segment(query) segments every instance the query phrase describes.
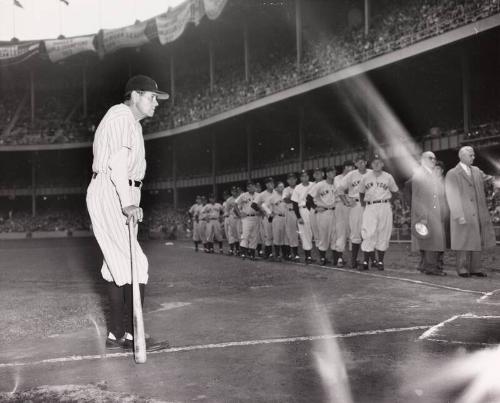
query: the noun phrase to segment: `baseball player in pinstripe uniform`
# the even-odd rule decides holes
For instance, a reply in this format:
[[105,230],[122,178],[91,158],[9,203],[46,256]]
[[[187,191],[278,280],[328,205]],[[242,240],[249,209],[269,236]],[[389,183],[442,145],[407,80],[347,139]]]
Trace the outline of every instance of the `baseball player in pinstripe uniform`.
[[318,223],[316,217],[316,209],[315,209],[313,193],[315,188],[319,183],[323,181],[324,175],[323,170],[319,168],[315,168],[313,174],[314,181],[309,191],[307,203],[307,206],[310,212],[310,216],[311,228],[313,236],[313,242],[317,246],[320,237]]
[[286,233],[287,249],[287,254],[284,256],[288,259],[297,261],[301,259],[298,254],[298,247],[299,243],[297,217],[293,208],[293,203],[291,199],[295,186],[296,188],[297,176],[293,173],[289,173],[287,176],[287,182],[288,186],[283,190],[283,199],[287,206],[287,210],[285,218]]
[[202,208],[202,213],[207,223],[206,226],[206,233],[205,235],[209,253],[214,253],[214,240],[218,243],[219,247],[219,253],[223,254],[223,239],[222,234],[221,221],[220,221],[223,216],[223,208],[221,204],[217,203],[214,195],[210,194],[208,198],[208,203]]
[[284,184],[279,181],[271,197],[267,202],[269,210],[272,212],[269,219],[272,223],[274,254],[276,260],[279,261],[285,256],[287,252],[285,246],[287,242],[286,237],[286,228],[285,223],[288,207],[283,198]]
[[235,202],[238,195],[238,189],[235,187],[231,188],[231,193],[224,203],[225,211],[227,225],[226,228],[226,235],[230,249],[229,254],[232,255],[239,255],[239,250],[240,228],[241,222],[240,218],[236,215],[235,208],[236,204]]
[[[140,282],[141,300],[144,301],[145,285],[148,281],[148,261],[135,236],[131,247],[127,224],[141,222],[143,218],[143,212],[140,206],[142,181],[145,175],[146,167],[144,142],[140,120],[153,116],[159,99],[168,99],[168,94],[158,90],[156,82],[148,76],[133,76],[126,84],[124,103],[112,106],[101,121],[96,131],[93,146],[93,175],[87,191],[86,200],[94,234],[104,256],[101,274],[108,283],[108,292],[110,300],[110,324],[106,344],[106,348],[129,348],[133,343],[132,287],[130,247],[135,248],[137,257],[138,282]],[[137,235],[138,226],[134,226]]]
[[261,215],[260,208],[256,202],[257,198],[256,188],[254,183],[250,181],[247,185],[247,192],[241,194],[236,200],[236,214],[242,219],[242,232],[240,246],[241,252],[241,256],[244,260],[247,256],[254,261],[259,229],[259,224],[261,221]]
[[195,250],[197,253],[199,249],[198,246],[202,240],[200,236],[199,221],[199,213],[202,207],[201,202],[201,196],[197,196],[195,204],[192,205],[188,212],[193,224],[193,241],[195,246]]
[[334,265],[337,267],[344,267],[344,260],[343,253],[346,247],[347,239],[349,235],[349,214],[350,210],[348,201],[347,201],[343,192],[341,190],[343,181],[346,175],[354,169],[354,163],[351,161],[345,161],[343,165],[343,170],[342,174],[336,176],[334,180],[335,187],[339,192],[337,199],[335,213],[335,245],[333,253],[334,255]]
[[207,203],[206,196],[201,196],[201,207],[199,210],[198,216],[199,222],[199,230],[200,238],[202,239],[204,250],[205,253],[209,253],[209,249],[207,239],[206,241],[207,229],[207,224],[208,220],[206,214],[206,213],[203,209]]
[[351,268],[356,269],[358,265],[357,258],[360,248],[362,240],[361,235],[362,218],[364,209],[360,202],[359,189],[359,185],[363,176],[372,170],[366,168],[367,161],[363,155],[359,155],[354,162],[357,169],[350,172],[344,178],[341,189],[347,192],[350,209],[349,218],[349,226],[351,246]]
[[384,164],[381,158],[376,154],[371,163],[372,171],[363,176],[359,185],[359,189],[361,204],[367,206],[363,212],[362,225],[362,236],[363,240],[361,248],[364,253],[364,260],[361,269],[368,270],[370,261],[374,265],[380,270],[384,270],[384,254],[388,247],[392,231],[393,220],[392,207],[390,201],[392,197],[392,193],[398,192],[398,188],[392,175],[383,170]]
[[310,211],[306,206],[307,200],[307,196],[313,184],[309,180],[309,173],[305,170],[303,170],[300,175],[301,183],[294,188],[291,199],[293,203],[293,207],[297,218],[298,227],[303,249],[305,254],[305,263],[312,263],[313,261],[311,254],[312,248],[312,238],[313,236],[310,221]]
[[[313,198],[314,203],[316,207],[316,213],[319,235],[317,244],[320,255],[320,264],[324,266],[329,262],[326,259],[326,252],[330,249],[334,250],[335,238],[335,212],[338,192],[335,186],[334,181],[336,171],[334,167],[327,168],[327,178],[324,180],[314,185],[313,190],[308,192]],[[334,252],[334,262],[336,257]]]
[[265,246],[264,258],[272,258],[273,234],[272,224],[269,218],[272,213],[268,206],[268,202],[274,193],[274,179],[270,177],[265,179],[265,190],[258,194],[257,199],[257,203],[261,208],[264,213],[261,220],[261,229],[263,237],[263,241]]

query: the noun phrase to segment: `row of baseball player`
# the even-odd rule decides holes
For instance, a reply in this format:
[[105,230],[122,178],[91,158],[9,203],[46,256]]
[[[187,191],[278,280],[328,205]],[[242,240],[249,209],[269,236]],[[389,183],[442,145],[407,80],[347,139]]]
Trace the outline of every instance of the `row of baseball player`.
[[[287,176],[287,186],[282,182],[276,182],[271,177],[265,180],[265,188],[262,192],[258,184],[248,181],[246,193],[233,186],[222,205],[217,203],[214,196],[210,195],[207,202],[203,197],[199,197],[189,211],[193,221],[193,239],[196,251],[202,242],[206,252],[214,252],[214,241],[219,243],[219,251],[223,252],[222,224],[232,253],[245,258],[255,259],[257,253],[265,258],[300,260],[298,252],[299,240],[305,255],[305,263],[313,263],[311,254],[314,243],[319,251],[321,265],[328,265],[327,254],[331,250],[334,265],[341,268],[346,263],[343,255],[348,239],[351,244],[351,267],[367,271],[370,266],[384,270],[384,254],[388,247],[392,231],[393,218],[390,200],[398,188],[392,175],[383,170],[385,164],[377,154],[371,159],[371,170],[364,155],[360,155],[353,161],[346,161],[343,165],[343,172],[337,176],[335,167],[314,170],[312,182],[308,171],[304,170],[298,176],[292,173]],[[358,255],[360,250],[364,251],[362,263],[358,265]]]

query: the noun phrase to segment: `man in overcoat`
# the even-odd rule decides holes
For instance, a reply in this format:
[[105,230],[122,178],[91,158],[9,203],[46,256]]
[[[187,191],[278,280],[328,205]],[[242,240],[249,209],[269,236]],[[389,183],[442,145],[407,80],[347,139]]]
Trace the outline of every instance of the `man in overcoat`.
[[411,181],[411,218],[412,228],[418,223],[424,224],[428,229],[428,236],[424,237],[420,236],[416,231],[412,230],[412,250],[421,252],[423,260],[421,269],[425,274],[432,275],[445,275],[439,262],[440,253],[444,252],[446,245],[445,223],[447,207],[444,184],[437,176],[434,169],[436,164],[436,158],[433,152],[427,151],[421,155],[421,165],[415,171]]
[[493,177],[487,175],[480,169],[472,165],[475,157],[473,148],[469,146],[460,148],[459,155],[460,162],[446,174],[445,182],[446,194],[450,210],[450,223],[451,249],[456,251],[457,272],[459,276],[464,277],[476,276],[481,277],[487,277],[481,266],[481,251],[495,246],[495,235],[490,215],[487,207],[485,191],[485,183],[493,180]]

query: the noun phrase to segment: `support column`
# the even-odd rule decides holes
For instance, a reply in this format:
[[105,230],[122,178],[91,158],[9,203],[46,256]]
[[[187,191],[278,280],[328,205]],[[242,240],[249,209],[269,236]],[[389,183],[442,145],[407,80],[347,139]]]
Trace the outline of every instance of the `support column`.
[[83,113],[83,117],[87,117],[88,113],[87,94],[87,65],[88,64],[84,63],[82,69],[82,93]]
[[251,127],[249,122],[247,121],[245,126],[246,130],[246,134],[247,156],[247,180],[251,180],[252,176],[253,162],[253,146],[252,132]]
[[244,62],[245,80],[247,83],[250,79],[249,58],[249,54],[248,33],[248,26],[246,22],[244,22],[243,29],[243,36],[244,58]]
[[302,56],[302,9],[301,5],[303,0],[295,0],[296,27],[296,53],[297,51],[296,60],[296,67],[299,72],[301,68]]
[[32,217],[35,217],[36,215],[36,173],[38,161],[38,152],[36,151],[32,153],[31,164],[31,187],[32,209]]
[[304,106],[300,104],[298,113],[299,119],[298,125],[299,145],[299,163],[302,170],[304,168],[305,152],[305,142],[303,130],[304,112]]
[[36,108],[35,99],[35,76],[34,71],[32,68],[30,71],[30,98],[31,118],[31,125],[35,124],[34,123],[35,117],[35,106]]
[[370,26],[371,11],[371,7],[370,0],[364,0],[364,32],[365,36],[367,36],[369,32]]
[[173,195],[173,201],[174,209],[178,209],[178,199],[177,178],[177,160],[176,139],[174,136],[172,139],[172,169],[173,189],[172,187]]
[[173,47],[172,50],[170,57],[170,93],[171,91],[170,98],[172,106],[175,105],[175,57]]
[[469,55],[467,47],[463,46],[460,53],[461,63],[462,87],[463,118],[464,126],[463,128],[465,133],[469,133],[471,126],[471,104],[470,81],[470,66]]
[[210,86],[210,90],[212,93],[214,86],[214,58],[213,41],[209,40],[208,46],[209,56],[209,68]]
[[210,135],[211,135],[211,144],[212,166],[212,192],[217,199],[217,183],[216,179],[217,171],[217,152],[216,139],[216,135],[215,131],[212,131]]

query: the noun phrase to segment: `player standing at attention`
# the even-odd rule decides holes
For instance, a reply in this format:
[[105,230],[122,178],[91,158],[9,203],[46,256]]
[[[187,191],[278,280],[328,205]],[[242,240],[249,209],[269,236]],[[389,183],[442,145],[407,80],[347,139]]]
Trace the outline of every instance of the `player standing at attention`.
[[324,177],[324,173],[322,169],[316,168],[313,173],[314,182],[313,182],[308,194],[307,203],[306,205],[310,212],[310,216],[311,228],[313,236],[313,243],[317,246],[320,237],[318,223],[316,217],[316,209],[315,209],[313,193],[315,186],[322,182]]
[[272,258],[273,234],[272,224],[269,218],[272,213],[268,206],[270,200],[274,193],[274,179],[270,177],[265,179],[265,190],[257,195],[257,203],[265,213],[262,217],[261,224],[264,246],[265,244],[264,258]]
[[241,251],[241,257],[244,259],[248,257],[255,261],[255,252],[257,245],[257,240],[261,213],[258,204],[256,203],[257,197],[256,189],[253,182],[247,182],[247,192],[241,194],[236,200],[236,214],[242,219],[242,232],[240,245]]
[[388,248],[390,239],[392,232],[393,218],[391,202],[392,194],[398,192],[398,188],[392,175],[383,170],[384,164],[381,158],[375,154],[371,166],[373,171],[363,176],[359,185],[359,189],[361,204],[366,207],[363,214],[362,223],[362,236],[363,240],[361,248],[364,253],[364,259],[361,270],[368,270],[370,260],[380,270],[384,270],[384,253]]
[[195,247],[195,252],[198,252],[199,248],[197,247],[202,240],[200,236],[199,221],[199,213],[202,207],[201,202],[201,196],[196,196],[196,202],[190,208],[188,213],[191,218],[193,225],[193,240]]
[[306,205],[307,196],[313,184],[309,180],[309,175],[307,170],[302,170],[300,177],[301,183],[294,188],[291,199],[293,203],[293,207],[297,218],[298,227],[303,249],[305,254],[305,260],[306,264],[312,263],[313,261],[311,254],[312,248],[312,235],[313,237],[310,221],[310,212]]
[[[259,220],[258,228],[257,241],[257,248],[256,248],[258,256],[260,257],[264,256],[263,245],[265,238],[264,229],[262,224],[262,220]],[[257,182],[256,181],[255,186],[255,191],[258,196],[262,191],[261,183]],[[258,212],[261,213],[261,211]]]
[[209,202],[202,208],[202,213],[206,220],[206,239],[208,251],[210,253],[214,253],[214,240],[218,242],[219,248],[219,253],[223,254],[223,240],[222,233],[221,224],[220,220],[223,215],[223,208],[221,204],[217,203],[214,195],[210,193],[209,198]]
[[227,221],[226,236],[229,244],[230,250],[229,254],[238,256],[239,252],[239,242],[240,236],[239,229],[240,221],[239,217],[235,214],[235,208],[236,204],[235,201],[238,195],[238,191],[236,187],[231,187],[231,193],[224,203],[225,207],[225,214],[228,216]]
[[[317,246],[320,254],[320,265],[325,266],[328,262],[326,256],[328,249],[334,250],[335,237],[335,212],[338,192],[335,186],[334,181],[336,171],[334,167],[326,169],[327,178],[314,186],[313,190],[308,193],[312,195],[314,203],[316,206],[316,213],[319,235]],[[334,251],[334,263],[337,256]]]
[[205,253],[209,253],[209,250],[206,238],[207,231],[206,231],[208,219],[207,219],[206,215],[203,210],[204,207],[207,203],[206,196],[201,196],[201,207],[199,210],[198,216],[199,220],[199,228],[200,238],[202,239],[204,250]]
[[274,254],[276,260],[281,261],[282,257],[285,257],[287,252],[285,247],[286,241],[286,228],[285,223],[288,207],[283,198],[284,185],[283,182],[278,182],[273,194],[267,203],[271,212],[270,219],[272,223]]
[[[344,192],[339,192],[337,199],[335,213],[335,245],[333,253],[334,255],[334,266],[342,268],[344,265],[344,261],[343,253],[346,247],[347,240],[349,235],[349,214],[350,210],[348,201],[346,199]],[[345,161],[343,165],[343,170],[342,174],[335,176],[334,183],[336,189],[341,189],[344,179],[348,173],[354,170],[354,165],[352,161]]]
[[342,190],[347,192],[350,209],[349,216],[349,226],[351,246],[351,269],[357,269],[358,264],[357,259],[362,240],[361,233],[362,219],[364,208],[360,202],[359,189],[359,185],[363,176],[372,170],[366,168],[367,161],[363,155],[359,155],[354,162],[357,169],[350,172],[346,175],[342,184]]
[[138,278],[142,304],[144,300],[145,286],[148,281],[148,261],[136,238],[139,226],[134,225],[135,236],[131,246],[127,224],[142,222],[143,212],[140,206],[142,181],[145,175],[146,167],[144,141],[140,120],[153,116],[159,99],[168,99],[168,94],[159,90],[155,81],[147,76],[139,75],[130,78],[125,87],[124,103],[112,106],[101,121],[96,131],[93,146],[92,179],[87,190],[86,200],[94,234],[104,257],[101,273],[107,284],[107,290],[110,302],[110,324],[106,344],[106,348],[129,348],[133,343],[133,315],[131,265],[131,248],[136,249]]
[[293,203],[291,199],[293,192],[297,182],[297,177],[295,173],[289,173],[287,176],[287,182],[288,186],[283,190],[283,199],[287,206],[287,210],[285,218],[286,234],[286,240],[288,243],[286,247],[287,250],[284,258],[291,260],[299,261],[298,248],[299,243],[297,217],[293,208]]

